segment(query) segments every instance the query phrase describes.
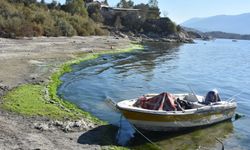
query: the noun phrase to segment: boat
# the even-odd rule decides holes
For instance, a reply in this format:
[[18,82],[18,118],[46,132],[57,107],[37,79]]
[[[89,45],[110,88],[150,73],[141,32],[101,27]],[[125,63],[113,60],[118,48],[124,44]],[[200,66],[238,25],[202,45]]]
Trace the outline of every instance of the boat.
[[[209,91],[206,97],[192,93],[170,94],[171,93],[151,94],[147,94],[139,98],[132,99],[126,100],[121,101],[116,104],[116,108],[120,111],[127,120],[137,128],[150,131],[172,131],[203,126],[205,126],[228,120],[232,118],[236,110],[237,104],[234,100],[221,100],[216,92],[217,91]],[[211,100],[211,95],[215,94],[216,100]]]

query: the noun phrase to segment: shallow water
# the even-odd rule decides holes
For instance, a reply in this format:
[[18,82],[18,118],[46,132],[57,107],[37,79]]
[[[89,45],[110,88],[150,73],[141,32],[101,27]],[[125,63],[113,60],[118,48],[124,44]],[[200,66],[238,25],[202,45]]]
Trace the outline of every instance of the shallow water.
[[[220,144],[214,138],[218,138],[222,140],[226,149],[249,149],[248,144],[250,141],[250,114],[249,110],[250,106],[249,100],[250,92],[250,41],[243,41],[233,42],[230,40],[221,40],[210,41],[196,41],[196,44],[173,45],[161,43],[146,43],[144,51],[136,51],[129,53],[109,55],[104,55],[97,59],[84,62],[78,65],[73,65],[73,72],[65,74],[62,78],[63,84],[59,89],[58,94],[64,98],[76,104],[85,110],[90,112],[99,118],[107,121],[113,124],[119,125],[120,115],[109,108],[104,101],[107,97],[117,101],[138,97],[146,93],[159,93],[165,91],[174,93],[189,92],[188,84],[199,94],[205,95],[207,91],[215,88],[219,91],[221,98],[227,99],[233,96],[237,99],[238,105],[237,112],[246,116],[236,121],[220,123],[211,127],[183,133],[177,134],[150,135],[150,138],[164,149],[181,149],[214,148],[220,147]],[[132,141],[132,145],[146,144],[144,143],[141,136],[137,135]]]

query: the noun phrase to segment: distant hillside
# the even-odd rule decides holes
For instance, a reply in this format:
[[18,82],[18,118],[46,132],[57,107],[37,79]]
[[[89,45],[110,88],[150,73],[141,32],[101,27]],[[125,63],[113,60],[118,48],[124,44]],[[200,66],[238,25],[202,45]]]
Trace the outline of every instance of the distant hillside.
[[244,34],[250,34],[250,13],[244,13],[246,14],[234,15],[222,15],[214,16],[206,18],[194,18],[184,22],[180,25],[187,27],[192,28],[205,32],[216,31],[220,31],[229,33]]
[[219,31],[203,32],[200,31],[196,29],[184,27],[181,27],[185,29],[185,30],[189,35],[191,37],[195,39],[195,38],[207,40],[215,38],[230,39],[235,39],[246,40],[250,40],[250,34],[246,34],[242,35],[244,34],[228,33]]
[[210,36],[214,38],[218,38],[229,39],[239,39],[246,40],[250,40],[250,35],[243,35],[231,33],[220,32],[212,31],[214,32],[208,32],[204,33],[206,36]]

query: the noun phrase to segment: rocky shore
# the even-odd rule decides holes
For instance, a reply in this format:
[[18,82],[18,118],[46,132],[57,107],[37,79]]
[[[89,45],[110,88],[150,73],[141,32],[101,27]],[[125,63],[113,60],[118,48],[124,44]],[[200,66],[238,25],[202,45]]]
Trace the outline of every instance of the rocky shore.
[[149,33],[145,34],[141,33],[135,34],[131,32],[124,32],[118,31],[110,32],[114,35],[118,36],[122,38],[128,38],[133,41],[144,42],[160,42],[177,43],[194,43],[193,38],[197,38],[196,37],[192,37],[189,33],[184,30],[179,31],[181,32],[175,32],[177,33],[170,34],[166,36],[167,35],[162,35],[153,33]]

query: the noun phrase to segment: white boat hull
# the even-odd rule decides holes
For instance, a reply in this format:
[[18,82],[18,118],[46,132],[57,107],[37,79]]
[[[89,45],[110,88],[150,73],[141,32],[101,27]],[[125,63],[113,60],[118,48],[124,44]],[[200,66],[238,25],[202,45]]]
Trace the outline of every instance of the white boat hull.
[[188,121],[181,121],[167,122],[149,121],[145,121],[128,119],[129,123],[130,122],[137,127],[145,130],[156,131],[164,131],[179,130],[183,128],[189,128],[202,126],[206,126],[212,124],[213,124],[227,120],[231,119],[234,113],[234,111],[227,115],[221,115],[223,114],[217,115],[210,115],[212,116],[208,119],[203,119]]
[[194,127],[205,126],[227,120],[233,117],[237,104],[234,102],[229,102],[223,101],[213,105],[205,105],[202,107],[187,110],[183,111],[171,111],[149,110],[141,108],[135,107],[133,105],[137,100],[134,99],[130,100],[125,100],[117,103],[117,107],[125,117],[131,123],[138,128],[146,130],[155,131],[166,131],[179,129],[184,128],[189,128]]

